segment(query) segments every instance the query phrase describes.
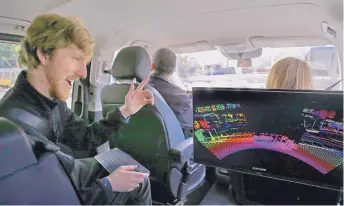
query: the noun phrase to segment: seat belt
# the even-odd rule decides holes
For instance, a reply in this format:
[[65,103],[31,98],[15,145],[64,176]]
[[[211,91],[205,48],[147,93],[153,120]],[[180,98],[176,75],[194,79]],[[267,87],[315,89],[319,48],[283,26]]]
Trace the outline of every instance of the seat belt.
[[42,128],[42,130],[46,129],[50,128],[49,127],[46,121],[42,121],[41,118],[40,118],[25,110],[17,108],[11,108],[9,111],[9,113],[10,117],[16,121],[22,122],[26,124],[31,126],[31,127],[36,129],[38,128]]
[[[41,128],[41,130],[50,130],[49,125],[46,121],[42,121],[41,118],[38,117],[30,112],[27,111],[22,109],[16,108],[11,108],[9,112],[10,115],[12,119],[13,119],[20,124],[24,123],[26,124],[22,127],[25,128],[36,136],[43,136],[34,130]],[[59,111],[58,106],[54,106],[56,107],[52,110],[52,117],[53,131],[55,135],[56,139],[55,143],[63,152],[72,156],[74,156],[73,150],[69,147],[59,142],[60,138],[63,133],[63,128],[60,119],[60,115]],[[44,137],[46,140],[53,144],[52,142],[45,137]],[[28,128],[27,126],[28,125],[32,128]]]

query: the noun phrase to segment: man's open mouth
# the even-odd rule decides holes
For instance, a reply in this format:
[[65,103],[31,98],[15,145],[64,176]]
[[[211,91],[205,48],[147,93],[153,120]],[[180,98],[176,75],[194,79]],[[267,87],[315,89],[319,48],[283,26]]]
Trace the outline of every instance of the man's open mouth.
[[74,80],[71,80],[67,79],[65,80],[68,86],[72,87]]

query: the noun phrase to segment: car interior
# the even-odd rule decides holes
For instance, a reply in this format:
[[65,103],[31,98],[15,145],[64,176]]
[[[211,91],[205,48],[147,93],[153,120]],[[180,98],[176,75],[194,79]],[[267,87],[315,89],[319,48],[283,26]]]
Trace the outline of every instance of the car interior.
[[[340,101],[330,106],[343,112],[343,0],[216,0],[177,0],[173,1],[155,0],[1,0],[0,5],[0,99],[12,87],[21,69],[17,62],[21,42],[30,23],[38,14],[51,13],[79,17],[96,42],[94,55],[87,68],[87,78],[74,82],[72,93],[66,104],[88,124],[101,119],[112,109],[122,105],[131,83],[136,86],[151,72],[152,56],[159,48],[168,48],[177,54],[178,63],[170,82],[184,90],[193,99],[194,120],[200,121],[196,107],[208,104],[207,98],[217,104],[233,104],[223,96],[235,96],[238,90],[251,97],[251,93],[275,92],[266,88],[267,77],[273,64],[283,58],[292,56],[302,59],[311,66],[314,89],[306,92],[282,90],[277,93],[282,95],[292,93],[298,95],[315,94],[318,102],[331,99]],[[214,138],[215,144],[203,144],[200,129],[195,123],[192,136],[185,136],[175,114],[157,90],[148,84],[144,87],[153,93],[155,106],[146,106],[130,118],[130,122],[122,127],[118,134],[91,153],[101,153],[111,148],[120,148],[149,170],[153,204],[219,205],[256,204],[342,204],[343,174],[328,182],[318,179],[303,181],[297,178],[283,178],[279,175],[267,173],[262,168],[242,169],[242,161],[252,162],[253,156],[218,159],[221,155],[211,150],[221,139]],[[55,147],[44,156],[37,155],[27,136],[19,126],[0,116],[0,163],[7,166],[0,168],[0,204],[83,204],[81,198],[55,153]],[[336,160],[332,167],[342,171],[343,159],[343,118],[327,124],[336,127],[335,132],[341,145],[335,154]],[[220,90],[229,95],[216,96],[211,92]],[[74,157],[85,157],[85,153],[74,153]],[[310,164],[323,172],[323,168],[314,163]],[[329,156],[331,152],[323,152],[324,156]],[[291,105],[297,106],[296,98]]]

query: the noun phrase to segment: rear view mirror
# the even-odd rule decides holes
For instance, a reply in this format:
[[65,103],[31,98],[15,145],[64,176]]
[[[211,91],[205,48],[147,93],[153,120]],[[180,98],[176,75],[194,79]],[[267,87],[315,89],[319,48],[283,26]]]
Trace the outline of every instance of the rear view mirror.
[[237,67],[251,67],[252,65],[252,60],[250,59],[239,59],[237,62]]
[[243,52],[239,53],[231,53],[221,52],[226,58],[231,59],[237,60],[242,59],[248,59],[257,58],[261,56],[262,54],[262,48],[257,49],[252,51]]

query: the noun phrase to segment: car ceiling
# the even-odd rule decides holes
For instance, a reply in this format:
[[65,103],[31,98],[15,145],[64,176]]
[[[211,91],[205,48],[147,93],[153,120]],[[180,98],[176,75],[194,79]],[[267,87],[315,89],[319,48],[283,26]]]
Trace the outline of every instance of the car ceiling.
[[49,11],[60,6],[69,2],[73,0],[0,0],[0,16],[15,19],[27,21],[31,21],[36,15],[44,13]]
[[[342,0],[226,0],[208,0],[176,0],[172,1],[163,0],[75,0],[52,11],[63,14],[81,16],[101,47],[118,48],[132,41],[139,40],[149,42],[153,48],[185,44],[200,41],[206,41],[212,44],[233,43],[246,43],[247,38],[254,36],[265,36],[269,37],[280,36],[324,36],[321,30],[321,21],[327,21],[330,25],[342,26]],[[340,8],[339,12],[334,10]]]
[[323,37],[324,35],[321,29],[321,22],[326,21],[340,33],[336,38],[342,38],[343,20],[343,0],[215,0],[176,0],[172,1],[166,0],[7,0],[2,0],[0,11],[2,16],[30,21],[37,15],[41,13],[56,13],[68,15],[79,16],[84,20],[85,24],[95,38],[98,48],[108,48],[114,50],[138,40],[145,42],[153,48],[181,45],[202,41],[213,45],[231,43],[246,43],[250,37],[288,37],[292,36],[311,37]]

